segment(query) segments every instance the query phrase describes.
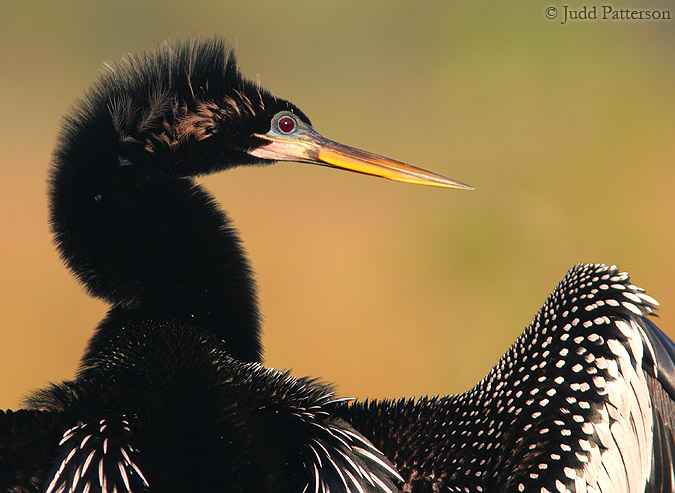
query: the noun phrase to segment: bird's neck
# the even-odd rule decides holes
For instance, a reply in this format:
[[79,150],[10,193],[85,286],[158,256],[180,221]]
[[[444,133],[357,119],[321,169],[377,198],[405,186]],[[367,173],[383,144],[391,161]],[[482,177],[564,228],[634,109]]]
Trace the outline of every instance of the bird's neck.
[[114,153],[101,149],[98,155],[105,156],[92,165],[90,158],[58,159],[51,179],[52,223],[57,244],[65,261],[91,294],[110,302],[116,310],[130,315],[136,313],[182,320],[214,332],[224,341],[229,352],[237,358],[248,361],[260,361],[259,323],[255,287],[247,261],[236,234],[227,218],[204,189],[189,178],[144,172],[142,167],[119,159]]

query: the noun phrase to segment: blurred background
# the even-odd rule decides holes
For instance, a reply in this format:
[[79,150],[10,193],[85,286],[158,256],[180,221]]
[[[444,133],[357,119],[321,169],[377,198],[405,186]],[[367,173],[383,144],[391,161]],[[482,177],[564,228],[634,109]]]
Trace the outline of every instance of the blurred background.
[[[161,40],[218,35],[237,43],[242,72],[303,109],[318,130],[327,137],[435,171],[477,187],[472,193],[416,186],[287,162],[263,169],[241,169],[199,180],[218,198],[239,228],[257,275],[264,322],[265,364],[336,383],[341,394],[360,397],[391,397],[460,392],[477,383],[520,333],[567,270],[578,262],[616,263],[662,304],[659,323],[671,337],[675,336],[675,63],[675,21],[601,21],[561,24],[544,16],[549,3],[526,2],[508,6],[488,2],[308,1],[276,2],[188,1],[3,2],[0,36],[0,408],[15,407],[30,389],[73,376],[87,339],[107,309],[101,301],[90,299],[64,268],[52,246],[47,219],[46,176],[62,114],[98,76],[102,63],[154,46]],[[631,0],[630,8],[673,9],[672,2]]]

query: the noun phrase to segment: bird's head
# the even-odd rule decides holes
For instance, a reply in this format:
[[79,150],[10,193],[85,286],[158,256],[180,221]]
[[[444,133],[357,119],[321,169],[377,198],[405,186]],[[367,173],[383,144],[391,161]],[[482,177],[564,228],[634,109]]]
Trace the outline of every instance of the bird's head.
[[308,117],[292,103],[274,95],[254,82],[243,77],[237,68],[234,54],[219,40],[165,45],[155,52],[129,57],[119,64],[109,66],[109,72],[89,97],[110,115],[123,149],[119,154],[126,162],[150,166],[156,171],[187,175],[205,174],[245,164],[262,164],[277,161],[296,161],[343,169],[405,182],[469,190],[470,186],[406,164],[329,140],[313,129]]
[[246,113],[240,124],[229,127],[242,129],[239,135],[245,153],[264,162],[277,161],[293,161],[319,165],[382,177],[403,182],[452,188],[473,189],[468,185],[410,165],[333,141],[324,137],[313,128],[309,119],[302,111],[290,102],[276,97],[257,87],[258,114],[251,99],[256,100],[255,96],[247,98],[243,91],[237,93],[245,102],[242,106],[246,108],[233,117],[237,118]]

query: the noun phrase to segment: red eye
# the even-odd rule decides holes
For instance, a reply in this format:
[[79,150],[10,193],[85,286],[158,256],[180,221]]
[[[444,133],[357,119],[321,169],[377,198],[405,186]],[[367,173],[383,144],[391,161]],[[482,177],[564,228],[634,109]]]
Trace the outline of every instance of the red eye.
[[281,132],[286,133],[290,133],[296,128],[296,123],[294,119],[288,116],[283,116],[278,122],[278,126]]

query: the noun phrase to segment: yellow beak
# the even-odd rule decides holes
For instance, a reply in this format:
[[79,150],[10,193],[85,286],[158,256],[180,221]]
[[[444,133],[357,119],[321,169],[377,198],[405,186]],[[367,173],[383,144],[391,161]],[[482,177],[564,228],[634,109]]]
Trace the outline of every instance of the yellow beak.
[[271,131],[266,134],[253,134],[257,137],[268,141],[268,143],[249,151],[251,155],[262,158],[280,161],[296,161],[328,166],[360,173],[377,176],[401,182],[451,188],[472,190],[473,187],[452,179],[394,160],[332,141],[323,137],[306,124],[299,131],[286,135]]

